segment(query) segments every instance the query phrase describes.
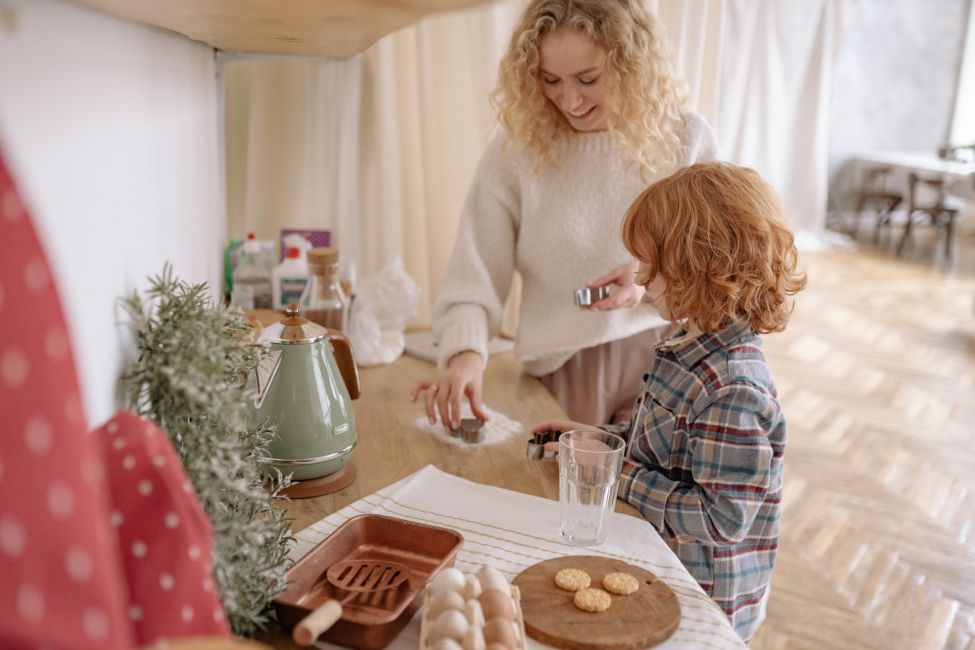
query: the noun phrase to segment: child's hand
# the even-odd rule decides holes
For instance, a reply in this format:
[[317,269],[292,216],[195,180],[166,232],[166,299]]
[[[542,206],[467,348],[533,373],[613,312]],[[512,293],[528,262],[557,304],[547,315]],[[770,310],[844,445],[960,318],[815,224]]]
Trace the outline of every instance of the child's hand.
[[530,430],[532,434],[544,431],[555,431],[562,432],[579,429],[593,429],[593,426],[571,421],[564,421],[552,420],[539,423]]
[[600,311],[634,307],[639,304],[645,293],[645,287],[634,283],[639,264],[636,260],[618,267],[601,277],[588,283],[587,287],[591,288],[613,284],[619,287],[607,297],[591,305],[580,307],[586,310]]
[[[547,431],[556,431],[562,433],[572,430],[585,429],[592,429],[593,426],[571,421],[562,421],[553,420],[543,422],[532,428],[531,434]],[[550,454],[557,456],[559,445],[558,440],[544,443],[544,449]]]

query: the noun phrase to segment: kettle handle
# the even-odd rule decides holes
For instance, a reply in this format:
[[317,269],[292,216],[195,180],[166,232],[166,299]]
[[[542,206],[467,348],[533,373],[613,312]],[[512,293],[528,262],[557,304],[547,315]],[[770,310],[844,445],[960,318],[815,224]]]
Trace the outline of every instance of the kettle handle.
[[358,370],[354,358],[350,342],[339,330],[328,328],[328,339],[331,345],[335,359],[351,399],[357,399],[361,394]]

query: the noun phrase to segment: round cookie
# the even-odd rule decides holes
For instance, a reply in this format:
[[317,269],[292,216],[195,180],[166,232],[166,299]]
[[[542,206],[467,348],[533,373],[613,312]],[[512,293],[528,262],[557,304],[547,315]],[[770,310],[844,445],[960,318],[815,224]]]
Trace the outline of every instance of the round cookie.
[[561,589],[568,591],[576,591],[590,587],[591,579],[588,573],[582,570],[573,568],[559,570],[555,576],[555,584]]
[[585,588],[576,592],[573,601],[576,607],[584,611],[596,613],[604,611],[610,607],[611,603],[611,598],[609,594],[601,589],[591,588]]
[[623,595],[629,595],[635,592],[639,589],[639,580],[630,574],[619,572],[608,573],[603,579],[602,582],[603,587],[608,591],[614,594]]

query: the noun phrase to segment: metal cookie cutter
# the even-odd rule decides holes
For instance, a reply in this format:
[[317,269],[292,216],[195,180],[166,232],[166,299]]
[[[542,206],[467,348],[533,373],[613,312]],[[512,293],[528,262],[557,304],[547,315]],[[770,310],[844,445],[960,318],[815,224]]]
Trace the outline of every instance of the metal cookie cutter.
[[574,294],[574,301],[577,306],[589,306],[609,296],[610,294],[609,285],[590,288],[575,289]]
[[483,420],[475,418],[463,418],[459,427],[450,431],[451,437],[462,439],[467,443],[474,444],[482,442],[484,439]]
[[557,431],[541,431],[532,434],[532,439],[527,442],[526,456],[530,459],[548,461],[554,461],[557,452],[549,450],[544,447],[545,443],[556,442],[563,432]]

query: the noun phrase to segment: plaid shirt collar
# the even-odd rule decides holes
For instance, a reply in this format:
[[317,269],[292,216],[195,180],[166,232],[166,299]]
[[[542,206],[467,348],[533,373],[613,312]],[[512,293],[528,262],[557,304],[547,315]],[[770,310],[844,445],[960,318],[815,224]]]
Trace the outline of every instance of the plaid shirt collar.
[[674,357],[678,363],[689,369],[717,350],[728,347],[733,344],[755,336],[751,327],[748,323],[739,322],[731,324],[715,333],[706,333],[689,340],[678,340],[687,333],[683,328],[673,337],[658,343],[657,349]]

